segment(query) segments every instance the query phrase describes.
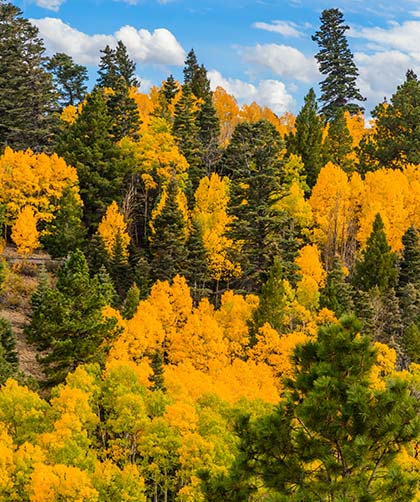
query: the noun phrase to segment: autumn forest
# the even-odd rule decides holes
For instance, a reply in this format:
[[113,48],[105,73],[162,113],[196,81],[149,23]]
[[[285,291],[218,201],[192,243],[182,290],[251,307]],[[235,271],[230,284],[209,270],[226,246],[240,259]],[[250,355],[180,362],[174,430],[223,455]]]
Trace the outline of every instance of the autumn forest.
[[88,79],[88,71],[63,52],[48,56],[38,30],[14,4],[0,0],[0,421],[0,502],[420,502],[420,81],[410,67],[391,97],[367,112],[357,84],[358,71],[347,41],[345,20],[339,9],[324,9],[312,38],[318,48],[316,59],[323,79],[317,92],[309,88],[299,113],[279,115],[255,102],[241,105],[221,87],[211,90],[206,68],[193,49],[188,53],[181,82],[171,76],[145,94],[125,44],[102,48],[95,83]]

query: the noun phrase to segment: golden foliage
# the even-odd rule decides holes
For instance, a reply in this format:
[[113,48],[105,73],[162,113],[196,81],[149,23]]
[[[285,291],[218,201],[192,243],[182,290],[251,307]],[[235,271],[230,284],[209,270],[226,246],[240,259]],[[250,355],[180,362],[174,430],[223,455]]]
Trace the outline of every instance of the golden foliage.
[[37,219],[34,213],[33,208],[29,206],[25,206],[19,214],[12,227],[11,237],[14,243],[16,244],[18,253],[22,255],[25,258],[35,250],[39,245],[39,233],[37,229]]
[[127,225],[122,214],[119,210],[117,203],[113,201],[107,210],[98,227],[98,232],[104,245],[106,251],[111,258],[115,256],[117,240],[119,239],[119,243],[122,257],[126,260],[128,259],[128,246],[130,242],[130,237],[127,232]]

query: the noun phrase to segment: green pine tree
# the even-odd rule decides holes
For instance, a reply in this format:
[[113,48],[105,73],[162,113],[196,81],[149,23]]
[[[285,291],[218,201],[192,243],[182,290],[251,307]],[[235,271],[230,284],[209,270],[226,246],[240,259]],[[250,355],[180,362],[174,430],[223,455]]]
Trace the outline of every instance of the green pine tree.
[[353,283],[356,289],[367,291],[377,286],[381,292],[385,292],[395,285],[397,279],[396,258],[395,253],[392,252],[387,240],[381,216],[377,214],[374,221],[372,232],[368,239],[360,261],[356,263]]
[[135,282],[134,282],[129,289],[126,296],[123,306],[122,310],[122,314],[123,318],[128,320],[132,318],[137,310],[138,306],[140,302],[140,290]]
[[205,249],[202,236],[202,231],[197,221],[193,219],[192,222],[190,234],[186,243],[187,255],[187,261],[186,268],[183,273],[187,280],[191,290],[192,297],[196,305],[197,305],[202,298],[208,296],[209,292],[210,274],[208,266],[208,261],[206,249]]
[[116,335],[116,319],[104,319],[102,312],[104,306],[110,303],[112,294],[109,283],[105,284],[98,276],[90,277],[87,262],[82,252],[78,250],[71,254],[59,271],[56,286],[52,288],[44,278],[32,299],[31,321],[26,330],[29,339],[45,352],[40,358],[49,384],[57,384],[64,380],[68,372],[72,371],[80,364],[94,361],[101,362],[109,342]]
[[295,127],[295,131],[286,136],[287,149],[288,153],[300,155],[304,166],[304,171],[309,188],[312,188],[316,183],[320,169],[323,165],[323,148],[322,144],[323,128],[322,120],[318,114],[315,91],[311,88],[305,97],[303,106],[296,118]]
[[353,150],[352,145],[353,141],[349,130],[347,126],[343,108],[339,108],[329,123],[328,134],[325,143],[324,151],[325,155],[324,163],[331,161],[336,165],[341,167],[345,172],[350,173],[354,170],[355,166],[354,161],[349,156]]
[[402,237],[403,249],[401,259],[399,263],[399,272],[398,289],[400,290],[410,283],[420,286],[420,246],[418,233],[414,226],[410,226]]
[[338,109],[348,110],[351,114],[355,114],[364,109],[354,101],[365,101],[357,88],[356,83],[358,71],[344,33],[350,28],[345,24],[342,12],[336,8],[323,10],[320,18],[321,22],[320,28],[311,39],[318,43],[319,51],[315,56],[318,63],[320,72],[327,77],[319,84],[322,92],[320,99],[322,105],[321,112],[327,120],[332,120],[335,116]]
[[257,292],[267,277],[268,270],[273,262],[274,256],[282,256],[281,241],[282,215],[272,209],[275,198],[281,191],[280,181],[283,163],[279,159],[279,153],[283,145],[281,137],[272,124],[267,121],[260,121],[255,123],[241,123],[236,127],[224,158],[224,164],[231,179],[231,194],[229,213],[233,218],[229,231],[230,238],[243,243],[240,251],[232,250],[232,258],[241,264],[243,275],[238,286],[248,291]]
[[280,259],[276,257],[272,266],[269,271],[268,279],[262,287],[258,307],[254,312],[251,324],[251,344],[256,342],[256,335],[259,328],[268,323],[280,333],[284,327],[284,309],[286,305],[286,295],[283,277],[283,268]]
[[360,324],[353,317],[343,317],[339,324],[322,327],[315,339],[296,347],[293,357],[293,376],[284,383],[286,391],[281,402],[270,415],[254,419],[249,413],[239,418],[237,428],[240,437],[239,450],[228,478],[219,477],[214,480],[207,474],[206,486],[211,487],[205,499],[211,501],[222,500],[232,502],[263,499],[293,502],[316,501],[407,502],[415,500],[418,482],[415,473],[401,465],[396,457],[403,446],[408,446],[420,431],[419,405],[407,382],[397,377],[387,380],[383,389],[374,389],[371,384],[371,372],[377,360],[375,348],[368,337],[360,335]]
[[194,193],[201,179],[205,175],[205,171],[202,165],[202,155],[201,142],[199,136],[199,128],[197,124],[197,113],[194,106],[194,97],[189,86],[185,86],[183,90],[183,94],[181,98],[177,103],[175,107],[175,113],[173,127],[173,133],[177,140],[179,147],[189,164],[189,186],[187,193],[190,202],[192,202]]
[[43,42],[39,37],[38,29],[22,16],[22,10],[10,3],[1,0],[0,8],[0,151],[7,145],[16,150],[30,148],[36,151],[47,150],[51,147],[53,136],[58,120],[57,109],[57,97],[50,74],[45,70],[44,65],[46,61],[45,50]]
[[343,265],[338,257],[336,257],[333,262],[331,269],[328,272],[324,288],[320,291],[320,307],[332,310],[336,315],[338,319],[345,314],[350,314],[354,308],[352,297],[353,292],[351,286],[347,280],[343,271]]
[[171,280],[178,274],[183,274],[186,268],[187,259],[185,221],[184,216],[178,204],[177,195],[180,189],[175,176],[173,176],[167,188],[166,199],[165,204],[161,212],[157,215],[153,221],[154,233],[150,239],[151,267],[151,275],[154,280]]
[[58,209],[52,222],[47,225],[47,233],[41,237],[41,242],[48,253],[54,258],[66,257],[72,250],[82,247],[86,231],[82,223],[83,210],[78,200],[76,200],[73,190],[66,188],[63,192],[58,203]]
[[401,169],[408,164],[420,164],[420,158],[420,132],[418,126],[420,118],[420,83],[413,71],[409,70],[406,75],[406,80],[398,86],[389,103],[379,104],[371,114],[375,119],[375,132],[361,144],[361,156],[363,160],[360,170],[364,172],[374,170],[381,167]]
[[86,67],[76,64],[71,57],[64,53],[55,53],[48,61],[46,68],[52,75],[55,86],[60,95],[59,103],[63,109],[69,105],[76,105],[84,100],[87,90],[86,82],[88,78]]
[[13,332],[11,324],[8,320],[4,318],[0,318],[0,345],[3,349],[3,357],[6,362],[10,365],[12,370],[15,371],[17,370],[19,361],[18,354],[16,350],[16,337]]
[[115,144],[111,133],[112,125],[112,119],[109,114],[105,97],[100,89],[96,88],[88,96],[81,112],[74,123],[61,133],[56,149],[57,153],[63,157],[69,165],[74,166],[77,170],[80,186],[80,192],[84,205],[84,221],[90,233],[94,233],[97,225],[105,213],[106,209],[113,201],[121,202],[123,182],[125,175],[125,167],[121,160],[119,149]]

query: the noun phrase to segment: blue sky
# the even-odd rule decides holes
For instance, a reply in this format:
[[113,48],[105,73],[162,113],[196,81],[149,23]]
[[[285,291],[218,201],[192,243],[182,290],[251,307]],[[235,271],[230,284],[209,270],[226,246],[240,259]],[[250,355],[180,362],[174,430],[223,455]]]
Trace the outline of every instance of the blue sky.
[[313,56],[318,47],[310,38],[319,26],[319,16],[324,8],[340,7],[351,29],[346,33],[360,73],[359,86],[367,98],[366,109],[368,113],[385,96],[389,97],[403,80],[407,68],[413,68],[420,76],[420,0],[401,0],[398,5],[394,2],[371,0],[336,0],[334,4],[328,1],[294,0],[38,0],[14,0],[15,4],[37,25],[50,53],[65,52],[73,57],[76,62],[88,66],[93,82],[101,48],[120,39],[125,43],[137,65],[137,72],[143,83],[142,88],[145,93],[152,84],[159,84],[171,73],[181,80],[184,58],[190,48],[194,47],[199,60],[208,70],[213,87],[221,85],[241,103],[255,100],[262,105],[267,105],[280,114],[287,110],[296,113],[302,105],[303,97],[312,85],[317,91],[317,84],[323,77],[319,75]]

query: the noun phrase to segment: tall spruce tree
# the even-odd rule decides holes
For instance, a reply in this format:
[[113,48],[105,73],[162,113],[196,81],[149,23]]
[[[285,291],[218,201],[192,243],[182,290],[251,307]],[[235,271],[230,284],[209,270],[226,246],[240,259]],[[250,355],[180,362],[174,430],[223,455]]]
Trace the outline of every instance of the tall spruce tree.
[[334,118],[338,109],[348,110],[351,114],[355,114],[364,109],[354,101],[365,101],[357,87],[356,82],[358,75],[358,71],[344,33],[350,28],[345,25],[343,15],[338,8],[323,10],[320,18],[321,23],[320,29],[311,38],[319,45],[319,52],[315,55],[321,74],[326,75],[325,79],[319,84],[322,92],[320,99],[322,105],[321,112],[328,121]]
[[296,154],[300,155],[304,166],[304,173],[306,176],[307,185],[311,188],[315,185],[319,172],[323,164],[322,145],[323,129],[322,120],[318,113],[315,91],[311,88],[304,99],[304,105],[297,116],[295,124],[295,131],[290,133],[286,138],[287,149],[289,154]]
[[98,276],[90,277],[88,265],[82,252],[78,250],[71,254],[59,271],[55,288],[50,286],[47,279],[42,279],[39,287],[32,299],[31,323],[26,327],[26,332],[30,340],[37,345],[40,350],[47,351],[41,356],[41,361],[50,384],[56,384],[62,382],[69,371],[73,371],[79,364],[86,363],[90,361],[100,361],[107,349],[106,345],[115,333],[116,319],[105,319],[102,312],[104,306],[111,303],[114,293],[108,284],[102,283]]
[[414,226],[410,226],[404,234],[402,238],[403,250],[401,259],[399,263],[399,272],[398,289],[400,290],[405,286],[410,283],[420,287],[420,246],[418,232]]
[[382,219],[379,213],[375,216],[372,231],[368,239],[360,261],[356,262],[355,273],[353,279],[353,283],[356,288],[364,291],[368,291],[377,286],[381,292],[385,292],[396,285],[397,278],[396,255],[392,252],[387,240]]
[[352,298],[352,287],[346,279],[343,269],[343,265],[338,257],[335,257],[333,261],[331,269],[328,272],[324,288],[320,291],[320,306],[321,308],[325,307],[333,311],[339,319],[343,314],[349,314],[353,312],[354,306]]
[[87,70],[84,66],[76,64],[71,57],[64,53],[55,53],[48,61],[46,68],[52,75],[55,86],[60,95],[59,105],[63,108],[69,105],[76,105],[84,100],[87,89],[86,82],[88,78]]
[[343,107],[336,111],[336,112],[329,124],[327,137],[325,141],[324,153],[325,157],[324,163],[331,161],[336,165],[341,167],[345,172],[350,173],[354,170],[355,166],[354,160],[349,156],[352,152],[352,145],[353,141],[349,130],[347,126]]
[[420,131],[418,126],[420,119],[420,82],[413,70],[407,70],[405,81],[400,85],[392,96],[389,103],[379,104],[371,114],[376,119],[373,134],[361,143],[361,154],[364,162],[361,168],[362,172],[373,170],[383,167],[401,169],[409,163],[420,164]]
[[17,7],[5,1],[0,1],[0,151],[4,146],[9,146],[16,150],[30,148],[36,151],[47,150],[51,147],[54,132],[58,118],[57,94],[54,89],[51,75],[45,70],[44,65],[46,61],[44,43],[39,37],[38,29],[22,16],[22,11]]
[[111,133],[116,143],[126,135],[135,139],[138,138],[140,123],[140,117],[137,106],[134,100],[130,97],[129,92],[130,87],[138,87],[140,83],[135,74],[136,65],[129,57],[126,47],[120,40],[114,50],[107,45],[102,51],[101,61],[99,65],[97,85],[104,89],[112,89],[112,92],[107,93],[107,101],[108,111],[112,120]]
[[282,139],[273,125],[267,121],[261,121],[254,123],[243,122],[237,126],[225,154],[224,163],[231,179],[231,195],[229,213],[232,218],[228,235],[236,242],[242,243],[241,250],[233,250],[233,259],[241,264],[243,275],[241,281],[242,287],[250,291],[258,291],[267,278],[268,270],[273,262],[274,256],[282,256],[281,243],[281,237],[282,215],[273,210],[274,197],[280,193],[280,185],[281,173],[283,164],[279,159],[279,153],[283,145]]
[[166,198],[165,203],[159,214],[153,220],[154,233],[150,238],[151,268],[151,273],[154,280],[171,280],[176,274],[183,274],[186,267],[188,256],[186,246],[186,224],[184,216],[178,204],[178,194],[180,189],[176,178],[174,175],[170,181],[166,190]]
[[107,207],[114,201],[120,202],[122,195],[122,188],[125,175],[124,166],[121,160],[119,150],[111,133],[112,120],[108,112],[106,100],[101,89],[96,88],[88,96],[81,112],[74,123],[64,130],[59,139],[56,149],[57,153],[63,157],[69,165],[74,166],[77,170],[80,186],[80,192],[84,205],[84,220],[90,232],[94,232]]

